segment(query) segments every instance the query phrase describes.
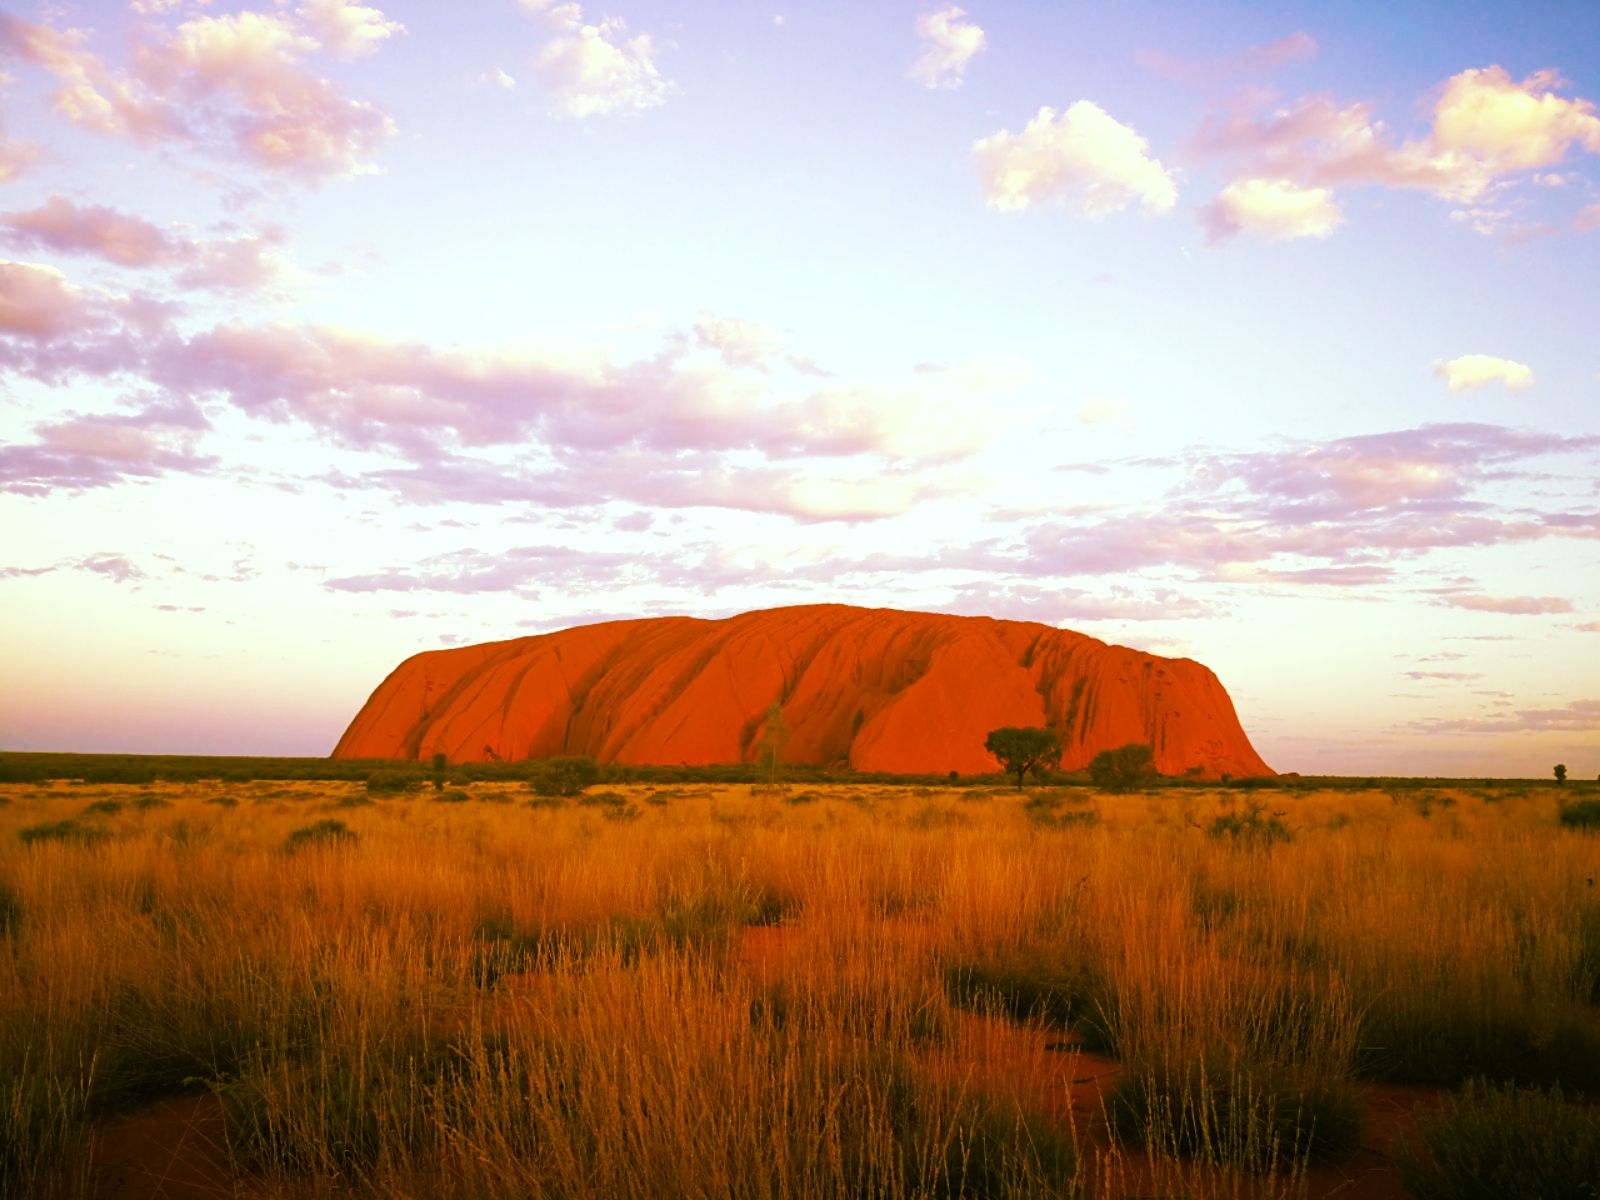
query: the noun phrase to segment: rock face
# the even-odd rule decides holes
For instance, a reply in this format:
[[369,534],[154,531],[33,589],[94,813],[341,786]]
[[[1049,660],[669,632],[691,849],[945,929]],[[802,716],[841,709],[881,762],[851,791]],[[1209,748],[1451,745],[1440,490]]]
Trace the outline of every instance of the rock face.
[[999,767],[983,746],[988,731],[999,726],[1051,724],[1062,737],[1064,769],[1083,767],[1099,751],[1132,742],[1149,743],[1161,773],[1248,776],[1273,774],[1249,743],[1226,692],[1210,669],[1190,660],[1159,657],[1036,623],[831,605],[810,605],[752,612],[720,621],[675,617],[608,622],[502,642],[425,652],[407,659],[378,687],[337,744],[335,758],[428,758],[441,751],[453,762],[526,759],[574,753],[623,764],[726,764],[756,759],[769,706],[779,702],[788,733],[782,760],[898,773],[991,772]]

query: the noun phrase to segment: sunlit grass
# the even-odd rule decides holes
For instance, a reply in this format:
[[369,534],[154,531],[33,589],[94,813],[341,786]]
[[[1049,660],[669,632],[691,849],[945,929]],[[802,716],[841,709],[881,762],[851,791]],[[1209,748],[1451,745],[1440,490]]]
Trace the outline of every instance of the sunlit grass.
[[[1591,835],[1560,826],[1556,789],[1275,794],[1264,810],[1225,790],[1130,795],[893,787],[610,786],[584,803],[478,783],[450,793],[369,791],[363,782],[286,782],[136,786],[7,786],[0,824],[0,1193],[65,1196],[97,1121],[180,1090],[213,1089],[228,1113],[230,1168],[270,1196],[318,1180],[371,1195],[544,1196],[1109,1196],[1156,1179],[1191,1196],[1294,1193],[1309,1163],[1345,1153],[1359,1136],[1363,1079],[1452,1084],[1480,1075],[1600,1092],[1600,914]],[[1050,1063],[990,1061],[962,1012],[1045,1032],[1030,1054],[1110,1054],[1121,1069],[1087,1118],[1044,1085]],[[1291,836],[1231,833],[1270,820]]]

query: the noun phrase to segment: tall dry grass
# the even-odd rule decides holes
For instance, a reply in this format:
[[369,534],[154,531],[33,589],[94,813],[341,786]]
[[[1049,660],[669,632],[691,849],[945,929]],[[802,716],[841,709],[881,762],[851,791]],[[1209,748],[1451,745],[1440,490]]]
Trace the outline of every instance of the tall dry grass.
[[[1595,838],[1559,828],[1555,790],[1275,796],[1290,842],[1208,836],[1216,817],[1247,810],[1228,792],[1107,796],[865,787],[765,793],[745,787],[618,788],[621,804],[533,806],[505,785],[473,785],[466,803],[367,797],[359,784],[274,784],[9,787],[0,822],[0,1192],[74,1195],[97,1123],[163,1094],[210,1087],[227,1110],[229,1166],[252,1194],[291,1196],[319,1186],[375,1196],[1109,1196],[1172,1187],[1194,1196],[1296,1195],[1312,1162],[1344,1154],[1359,1136],[1361,1079],[1454,1083],[1474,1075],[1600,1091],[1600,923]],[[1121,1065],[1089,1111],[1024,1081],[1043,1078],[1044,1042],[998,1045],[962,1011],[1042,1024]],[[291,837],[321,821],[340,822],[353,837]],[[20,832],[67,821],[77,830],[23,841]]]

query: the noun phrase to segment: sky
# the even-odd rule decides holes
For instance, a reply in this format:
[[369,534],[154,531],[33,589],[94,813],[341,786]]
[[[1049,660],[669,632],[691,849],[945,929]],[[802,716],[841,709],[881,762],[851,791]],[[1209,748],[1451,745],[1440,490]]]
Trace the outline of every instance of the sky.
[[0,13],[0,749],[324,755],[385,673],[417,650],[525,636],[598,620],[832,602],[1032,620],[1207,664],[1227,687],[1253,744],[1277,770],[1338,774],[1594,776],[1600,767],[1600,4],[1452,3],[683,2],[188,0],[16,3]]

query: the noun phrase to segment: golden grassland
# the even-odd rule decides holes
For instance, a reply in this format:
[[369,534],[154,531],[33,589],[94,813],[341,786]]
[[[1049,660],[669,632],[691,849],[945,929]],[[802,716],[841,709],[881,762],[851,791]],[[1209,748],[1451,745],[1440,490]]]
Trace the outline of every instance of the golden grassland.
[[1449,1138],[1387,1144],[1374,1129],[1374,1098],[1413,1086],[1453,1089],[1476,1076],[1566,1091],[1515,1092],[1477,1083],[1445,1105],[1462,1120],[1487,1120],[1483,1104],[1520,1103],[1542,1129],[1574,1117],[1579,1139],[1600,1134],[1581,1098],[1600,1095],[1600,837],[1559,827],[1558,805],[1576,786],[1282,794],[1190,790],[1115,796],[1081,788],[1035,791],[877,787],[624,786],[556,802],[509,783],[370,798],[360,783],[195,783],[141,786],[22,784],[0,787],[0,1189],[19,1197],[105,1194],[91,1167],[98,1130],[159,1097],[199,1091],[222,1111],[217,1155],[236,1195],[257,1197],[1205,1197],[1359,1195],[1360,1176],[1403,1175],[1417,1195],[1448,1196]]

